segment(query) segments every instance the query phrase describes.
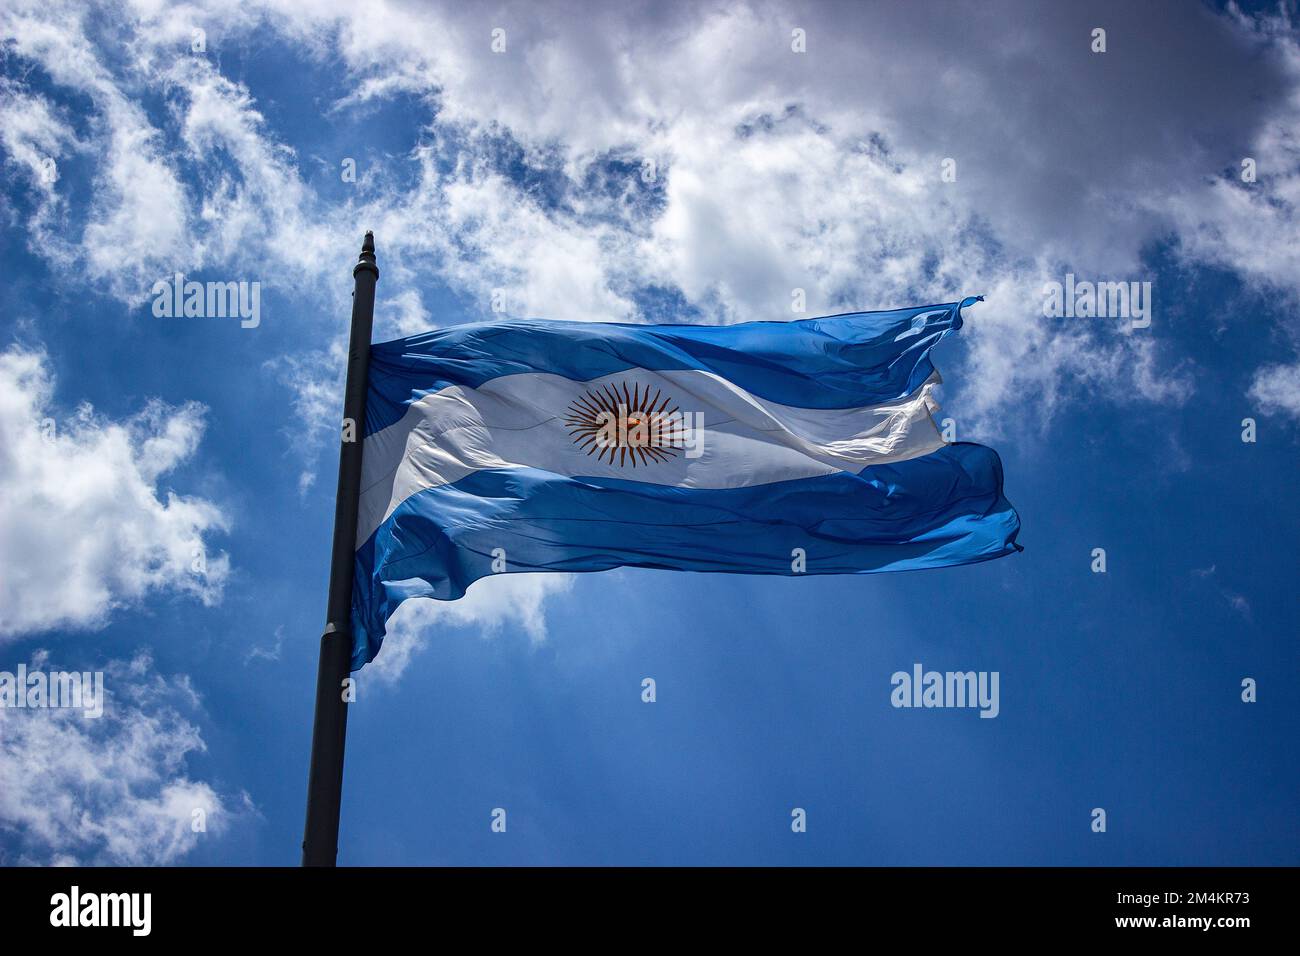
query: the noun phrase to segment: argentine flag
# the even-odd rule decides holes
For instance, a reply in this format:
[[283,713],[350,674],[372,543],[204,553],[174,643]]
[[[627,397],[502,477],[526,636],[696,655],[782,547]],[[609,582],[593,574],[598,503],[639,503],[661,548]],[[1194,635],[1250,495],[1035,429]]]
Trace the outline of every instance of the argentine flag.
[[1004,495],[1001,461],[989,447],[944,441],[931,416],[938,406],[931,394],[941,380],[928,355],[935,344],[962,325],[961,310],[979,300],[795,321],[763,321],[728,326],[652,325],[514,320],[462,325],[371,346],[353,599],[354,670],[373,659],[382,644],[387,618],[409,597],[460,598],[474,581],[497,572],[598,571],[624,566],[699,571],[794,575],[878,572],[951,566],[997,558],[1018,550],[1019,518]]

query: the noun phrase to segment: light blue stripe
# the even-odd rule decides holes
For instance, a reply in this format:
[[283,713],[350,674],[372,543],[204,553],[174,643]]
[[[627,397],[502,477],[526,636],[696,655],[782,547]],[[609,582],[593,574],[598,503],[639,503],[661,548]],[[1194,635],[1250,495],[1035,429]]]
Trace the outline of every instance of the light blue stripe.
[[956,303],[783,322],[765,321],[724,326],[623,324],[516,320],[460,325],[372,346],[365,434],[371,434],[400,420],[409,404],[427,393],[452,385],[474,387],[499,376],[530,372],[554,373],[580,382],[637,367],[652,370],[699,369],[712,372],[767,400],[804,408],[848,408],[886,402],[915,391],[933,372],[928,351],[962,323],[961,310],[981,297],[970,297]]
[[459,598],[473,582],[492,573],[493,549],[504,548],[507,571],[596,571],[625,566],[701,571],[792,575],[792,549],[805,549],[808,574],[858,573],[952,566],[992,559],[1018,550],[1019,517],[1002,493],[1002,466],[995,451],[976,444],[953,444],[921,458],[846,473],[731,489],[689,489],[617,479],[570,478],[529,468],[481,470],[453,484],[423,490],[404,501],[357,552],[354,598],[354,670],[371,660],[381,647],[387,619],[407,597]]

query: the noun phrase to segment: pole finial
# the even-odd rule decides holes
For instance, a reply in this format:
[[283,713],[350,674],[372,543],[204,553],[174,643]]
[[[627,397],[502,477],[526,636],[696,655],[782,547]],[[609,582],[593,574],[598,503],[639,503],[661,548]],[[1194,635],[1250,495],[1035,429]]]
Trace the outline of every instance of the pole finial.
[[361,271],[372,271],[377,279],[379,275],[376,259],[374,237],[373,231],[367,230],[365,234],[359,259],[354,269],[354,277]]

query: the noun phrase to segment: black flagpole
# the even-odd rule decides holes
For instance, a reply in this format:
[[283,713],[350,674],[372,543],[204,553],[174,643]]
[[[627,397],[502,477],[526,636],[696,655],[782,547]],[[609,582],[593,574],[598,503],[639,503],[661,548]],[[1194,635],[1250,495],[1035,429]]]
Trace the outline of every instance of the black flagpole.
[[369,359],[376,285],[379,275],[372,232],[367,232],[354,271],[354,290],[338,477],[326,628],[321,639],[302,862],[303,866],[332,866],[336,864],[347,713],[342,684],[350,672],[352,648],[351,612],[355,545],[362,464],[362,452]]

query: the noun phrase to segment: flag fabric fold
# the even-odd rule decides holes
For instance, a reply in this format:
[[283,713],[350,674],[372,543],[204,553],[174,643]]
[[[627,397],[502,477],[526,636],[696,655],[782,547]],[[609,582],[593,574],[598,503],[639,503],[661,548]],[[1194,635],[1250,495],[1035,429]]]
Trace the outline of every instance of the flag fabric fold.
[[934,345],[960,326],[971,297],[956,303],[783,322],[754,322],[728,326],[668,326],[516,320],[455,326],[371,347],[353,600],[354,670],[375,657],[391,614],[407,597],[459,598],[475,580],[495,573],[605,570],[621,566],[784,575],[875,572],[968,564],[1014,553],[1020,520],[1002,492],[1002,466],[995,452],[980,445],[944,442],[932,419],[939,376],[928,356]]

